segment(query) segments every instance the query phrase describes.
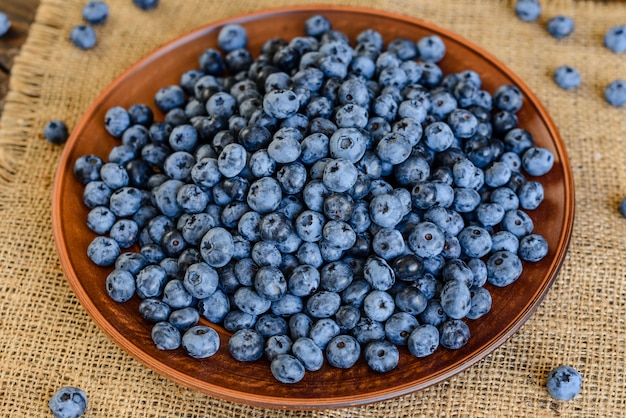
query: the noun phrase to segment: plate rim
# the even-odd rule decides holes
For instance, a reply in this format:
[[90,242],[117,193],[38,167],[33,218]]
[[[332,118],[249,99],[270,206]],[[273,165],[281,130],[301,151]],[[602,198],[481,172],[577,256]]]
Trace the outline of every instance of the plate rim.
[[[566,257],[574,227],[575,203],[573,174],[565,145],[556,125],[540,100],[524,81],[505,64],[486,50],[464,37],[450,30],[415,17],[372,7],[332,5],[298,5],[268,8],[234,15],[201,25],[151,50],[120,73],[94,98],[80,117],[61,155],[54,180],[52,198],[52,224],[56,249],[66,278],[81,304],[98,327],[120,348],[149,369],[164,377],[193,390],[233,402],[274,409],[298,409],[303,410],[352,407],[387,400],[418,391],[441,382],[465,370],[480,361],[500,347],[523,326],[545,297],[556,279]],[[531,104],[549,132],[563,166],[563,186],[565,190],[564,223],[559,242],[563,243],[555,254],[548,271],[549,280],[545,280],[529,301],[525,309],[518,313],[514,322],[499,333],[486,344],[470,355],[462,362],[439,370],[425,383],[394,386],[393,390],[381,390],[365,394],[320,399],[314,398],[282,398],[274,396],[249,394],[197,379],[154,359],[128,338],[117,330],[113,324],[100,314],[98,308],[87,294],[71,264],[66,254],[66,239],[61,232],[61,206],[60,197],[63,173],[68,166],[72,145],[78,141],[77,136],[85,127],[89,116],[97,110],[100,102],[113,93],[117,87],[129,74],[148,65],[154,59],[161,56],[193,39],[207,35],[223,25],[234,21],[243,22],[296,12],[324,13],[324,11],[336,11],[374,15],[381,15],[389,19],[400,20],[432,31],[462,44],[500,70],[525,92],[528,98],[527,104]],[[207,385],[216,390],[207,390]],[[126,344],[119,344],[120,339]],[[155,369],[157,363],[160,367]]]

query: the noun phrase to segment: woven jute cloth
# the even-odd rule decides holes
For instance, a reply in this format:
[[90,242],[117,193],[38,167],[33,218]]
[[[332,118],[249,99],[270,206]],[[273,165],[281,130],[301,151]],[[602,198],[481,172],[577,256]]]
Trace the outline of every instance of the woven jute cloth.
[[[500,417],[623,416],[626,405],[626,320],[626,221],[616,209],[626,191],[626,108],[612,108],[603,100],[603,88],[611,79],[626,78],[626,55],[613,54],[602,45],[603,34],[611,25],[626,24],[625,3],[570,1],[543,1],[543,16],[538,22],[526,23],[514,18],[513,1],[481,0],[339,0],[314,2],[374,7],[419,18],[451,30],[489,51],[525,80],[551,114],[565,142],[575,179],[576,219],[568,254],[552,289],[522,328],[491,354],[463,372],[423,390],[391,400],[346,409],[311,411],[276,411],[229,402],[192,391],[154,373],[124,352],[102,332],[82,307],[65,278],[55,248],[51,224],[52,186],[62,148],[45,142],[41,133],[47,120],[62,119],[72,128],[90,103],[122,71],[160,45],[207,23],[246,12],[308,1],[262,0],[247,1],[163,0],[157,9],[145,12],[135,8],[130,0],[107,0],[111,11],[109,20],[97,29],[99,44],[91,51],[80,51],[67,41],[72,26],[81,22],[82,0],[42,0],[28,39],[15,63],[0,129],[0,417],[49,417],[47,402],[54,391],[65,384],[82,388],[90,396],[86,417]],[[571,365],[581,372],[584,381],[580,395],[568,402],[552,400],[545,387],[546,373],[559,364]],[[550,77],[554,69],[561,64],[575,65],[584,79],[577,91],[560,90]],[[558,41],[547,35],[545,21],[556,14],[571,15],[577,24],[571,37]]]

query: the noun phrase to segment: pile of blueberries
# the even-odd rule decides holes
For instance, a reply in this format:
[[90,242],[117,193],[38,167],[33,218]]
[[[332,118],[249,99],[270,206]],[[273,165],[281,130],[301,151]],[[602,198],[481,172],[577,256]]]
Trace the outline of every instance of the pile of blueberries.
[[229,24],[220,29],[217,48],[208,48],[198,57],[199,68],[182,72],[179,84],[164,86],[154,96],[154,105],[166,116],[159,122],[148,104],[109,108],[103,124],[109,134],[120,140],[106,159],[88,154],[76,159],[73,173],[85,185],[83,200],[90,209],[86,224],[96,234],[87,251],[94,264],[113,268],[103,284],[114,301],[123,302],[139,297],[139,314],[153,324],[152,339],[160,350],[180,349],[197,359],[214,355],[220,346],[219,335],[200,318],[232,332],[227,348],[234,359],[245,362],[266,357],[277,380],[287,383],[299,382],[307,371],[319,370],[325,362],[336,368],[351,368],[361,357],[374,371],[385,372],[397,368],[401,345],[417,358],[427,356],[439,349],[460,349],[471,337],[467,322],[489,313],[492,299],[486,283],[497,289],[519,279],[524,262],[538,262],[549,252],[546,240],[536,232],[528,211],[539,207],[545,194],[538,177],[551,170],[555,158],[549,150],[536,145],[531,133],[518,126],[517,112],[524,103],[518,87],[504,84],[492,93],[482,89],[481,75],[471,69],[445,75],[437,63],[445,57],[446,46],[436,34],[413,40],[398,37],[385,44],[380,33],[370,28],[359,33],[353,44],[321,14],[306,19],[304,34],[289,40],[274,38],[265,41],[256,60],[247,48],[247,33],[241,25]]

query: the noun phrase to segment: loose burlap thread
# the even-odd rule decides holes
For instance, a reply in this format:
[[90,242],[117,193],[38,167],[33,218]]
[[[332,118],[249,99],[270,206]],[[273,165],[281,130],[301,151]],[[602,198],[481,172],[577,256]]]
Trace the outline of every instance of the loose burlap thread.
[[[601,96],[605,85],[615,78],[626,78],[626,56],[614,54],[602,46],[602,35],[611,25],[626,24],[626,6],[622,3],[562,1],[543,1],[543,16],[537,23],[523,23],[513,16],[513,1],[481,0],[428,1],[424,0],[380,1],[369,0],[317,1],[260,0],[252,1],[163,0],[157,9],[145,12],[135,8],[130,0],[107,0],[111,10],[109,21],[97,27],[98,47],[89,51],[76,50],[67,39],[72,26],[81,22],[82,0],[42,0],[26,44],[16,60],[0,127],[0,415],[10,417],[48,417],[47,399],[62,385],[80,386],[89,396],[89,407],[85,417],[284,417],[482,417],[623,416],[626,402],[625,346],[626,270],[626,221],[616,209],[626,190],[625,140],[626,136],[626,110],[609,107]],[[315,411],[275,411],[229,402],[194,392],[152,372],[117,347],[96,325],[81,306],[64,277],[54,245],[50,213],[53,180],[62,149],[43,140],[42,128],[49,119],[63,119],[71,129],[100,91],[128,66],[169,40],[215,20],[268,7],[305,3],[331,3],[379,8],[420,18],[451,30],[488,50],[524,79],[548,109],[564,139],[574,173],[576,194],[576,219],[569,252],[554,285],[534,314],[510,340],[471,368],[425,390],[390,400],[353,408]],[[561,402],[551,399],[544,386],[546,374],[556,365],[569,364],[583,373],[583,390],[573,401]],[[552,82],[551,72],[562,63],[578,67],[584,82],[576,91],[563,91]],[[546,34],[545,21],[558,13],[572,16],[577,24],[573,36],[557,41]]]

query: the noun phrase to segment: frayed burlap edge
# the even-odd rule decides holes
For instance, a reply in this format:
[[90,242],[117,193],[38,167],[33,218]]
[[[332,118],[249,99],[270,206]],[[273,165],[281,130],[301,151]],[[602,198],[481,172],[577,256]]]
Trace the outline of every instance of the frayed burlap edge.
[[64,33],[62,28],[65,15],[61,2],[51,1],[42,4],[38,9],[28,37],[19,54],[15,59],[3,113],[0,119],[0,194],[5,196],[8,186],[22,163],[21,158],[24,154],[37,119],[37,111],[41,96],[41,88],[47,73],[46,67],[53,54],[53,49],[56,42]]

